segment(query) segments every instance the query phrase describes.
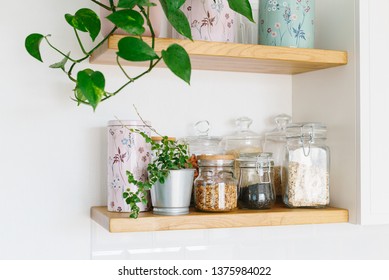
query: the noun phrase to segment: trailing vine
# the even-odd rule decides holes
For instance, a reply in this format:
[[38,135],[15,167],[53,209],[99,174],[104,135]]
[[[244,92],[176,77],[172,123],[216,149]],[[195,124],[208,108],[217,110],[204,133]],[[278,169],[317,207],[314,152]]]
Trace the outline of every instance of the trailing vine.
[[[56,52],[64,58],[60,61],[50,65],[50,68],[59,69],[63,71],[69,80],[75,84],[72,98],[77,104],[91,105],[94,111],[100,103],[116,95],[129,85],[150,72],[162,60],[173,73],[190,85],[191,71],[191,64],[189,56],[183,47],[177,44],[171,44],[166,50],[162,50],[160,55],[155,52],[155,34],[153,26],[150,20],[150,12],[157,4],[150,0],[109,0],[109,5],[105,5],[101,1],[91,0],[90,1],[111,13],[106,18],[115,25],[110,32],[101,39],[97,40],[101,30],[101,21],[98,15],[92,10],[88,8],[81,8],[74,14],[65,14],[65,20],[74,31],[76,39],[83,54],[80,58],[73,57],[70,52],[65,52],[53,45],[49,39],[51,35],[43,35],[39,33],[34,33],[27,36],[25,40],[25,47],[29,54],[43,63],[40,49],[40,45],[44,41]],[[128,80],[116,90],[110,91],[106,88],[106,80],[103,73],[89,68],[81,69],[75,74],[75,69],[89,58],[101,45],[105,43],[108,39],[118,28],[132,35],[123,38],[119,41],[116,59],[117,65]],[[186,0],[158,0],[168,20],[175,30],[185,37],[192,40],[190,25],[185,15],[180,9]],[[133,77],[129,75],[121,64],[120,59],[135,62],[149,62],[147,70]],[[248,0],[227,0],[231,9],[245,16],[253,22],[251,7]],[[84,44],[79,35],[79,32],[88,33],[94,45],[90,50],[86,50]],[[151,35],[151,45],[147,44],[142,37],[145,31],[145,25],[149,28]]]

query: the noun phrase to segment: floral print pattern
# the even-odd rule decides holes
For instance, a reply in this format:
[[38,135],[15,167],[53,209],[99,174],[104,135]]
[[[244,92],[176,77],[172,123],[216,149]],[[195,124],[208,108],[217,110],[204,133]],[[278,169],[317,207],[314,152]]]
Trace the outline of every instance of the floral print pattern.
[[285,46],[291,47],[314,48],[314,14],[315,0],[263,0],[260,1],[259,14],[259,43],[264,45]]
[[[229,7],[227,0],[188,0],[182,5],[182,10],[189,20],[192,32],[193,39],[198,40],[229,42],[234,42],[235,25],[234,24],[235,14]],[[181,35],[177,34],[177,38],[183,38]]]
[[[136,186],[128,184],[126,173],[127,169],[135,175],[135,179],[143,181],[147,180],[147,166],[151,159],[151,148],[139,134],[130,132],[130,128],[135,128],[150,134],[149,129],[141,123],[139,125],[126,125],[125,120],[123,123],[126,127],[122,125],[109,125],[108,130],[108,204],[108,211],[119,212],[130,212],[129,207],[123,198],[123,192],[128,188],[135,190]],[[138,205],[143,212],[149,210],[150,206],[146,206],[141,203]]]

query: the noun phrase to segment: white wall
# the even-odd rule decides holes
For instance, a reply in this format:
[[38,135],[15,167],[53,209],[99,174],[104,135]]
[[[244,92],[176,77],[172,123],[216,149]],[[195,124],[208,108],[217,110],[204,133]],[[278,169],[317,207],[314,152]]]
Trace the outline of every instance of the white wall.
[[[60,72],[52,70],[28,56],[23,47],[25,35],[33,32],[52,33],[52,41],[64,46],[64,51],[73,46],[71,29],[64,33],[63,13],[74,13],[81,4],[77,1],[42,0],[18,2],[1,0],[2,8],[6,11],[0,18],[0,34],[5,38],[0,45],[0,83],[1,87],[0,118],[1,135],[0,140],[0,259],[51,259],[160,258],[255,258],[389,258],[388,226],[364,227],[346,224],[341,225],[303,226],[211,230],[133,234],[110,234],[89,219],[90,206],[105,204],[105,169],[106,147],[105,128],[107,121],[116,117],[133,120],[136,116],[131,104],[136,104],[143,116],[151,121],[158,130],[169,135],[183,136],[191,133],[191,126],[196,120],[207,119],[213,124],[213,135],[224,135],[232,132],[231,120],[246,114],[254,119],[253,129],[260,132],[271,128],[271,117],[281,112],[292,113],[292,78],[287,76],[195,71],[192,78],[192,87],[186,86],[165,69],[159,69],[105,104],[101,105],[95,114],[90,108],[76,106],[70,99],[72,86]],[[91,66],[106,71],[108,77],[116,79],[107,85],[113,88],[119,85],[119,73],[112,66]],[[51,63],[59,58],[46,49],[43,58]],[[15,21],[12,11],[17,11],[21,20]]]

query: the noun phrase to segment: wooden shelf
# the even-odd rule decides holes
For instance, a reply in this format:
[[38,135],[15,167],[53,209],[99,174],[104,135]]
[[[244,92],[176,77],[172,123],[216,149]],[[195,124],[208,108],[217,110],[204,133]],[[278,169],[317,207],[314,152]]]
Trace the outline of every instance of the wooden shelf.
[[[157,38],[155,46],[157,53],[166,48],[173,43],[177,43],[184,47],[190,55],[193,69],[229,71],[280,74],[296,74],[334,67],[347,64],[347,52],[330,50],[310,49],[293,48],[258,45],[227,43],[217,42],[197,41],[163,38]],[[116,64],[116,54],[118,41],[125,36],[121,35],[112,35],[106,43],[96,51],[90,60],[91,63],[100,64]],[[144,66],[147,64],[137,63],[132,63],[122,60],[123,65],[135,65]],[[151,43],[151,38],[145,38],[146,42]],[[165,67],[162,61],[160,66]]]
[[191,210],[188,215],[174,216],[165,216],[155,215],[151,212],[141,213],[137,219],[130,219],[128,213],[122,213],[108,212],[106,206],[92,207],[91,218],[110,232],[138,232],[155,231],[178,230],[201,229],[246,227],[267,226],[295,225],[310,224],[341,223],[348,222],[348,210],[344,209],[330,207],[322,209],[292,209],[281,206],[276,206],[269,210],[238,210],[226,213],[208,213]]

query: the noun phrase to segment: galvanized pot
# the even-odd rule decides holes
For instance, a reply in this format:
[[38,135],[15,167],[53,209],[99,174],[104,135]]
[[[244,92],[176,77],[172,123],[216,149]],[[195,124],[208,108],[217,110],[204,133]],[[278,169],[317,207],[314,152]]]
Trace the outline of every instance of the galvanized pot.
[[153,214],[164,215],[183,215],[189,213],[189,209],[192,191],[194,175],[194,169],[183,169],[179,170],[171,170],[169,175],[163,185],[158,182],[154,184],[151,190],[151,197],[153,209]]

